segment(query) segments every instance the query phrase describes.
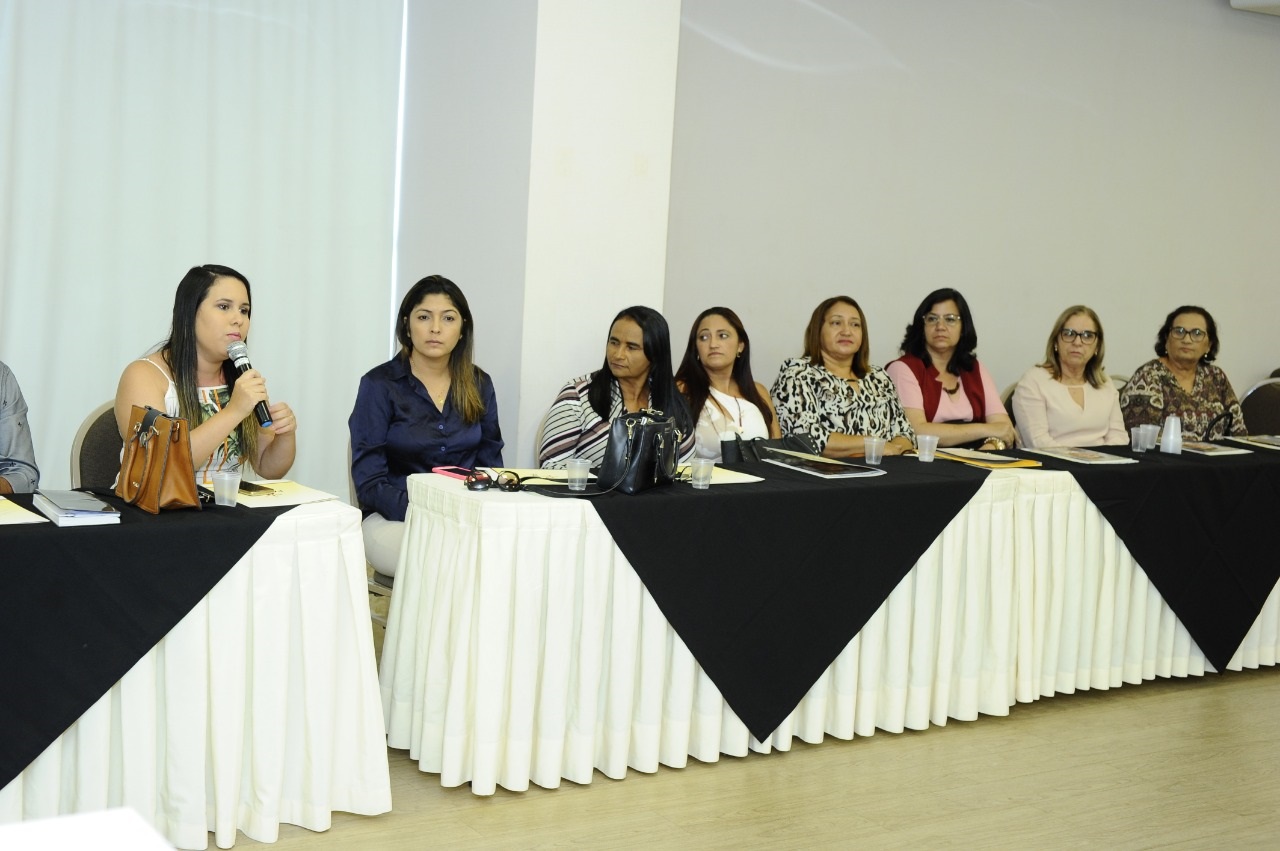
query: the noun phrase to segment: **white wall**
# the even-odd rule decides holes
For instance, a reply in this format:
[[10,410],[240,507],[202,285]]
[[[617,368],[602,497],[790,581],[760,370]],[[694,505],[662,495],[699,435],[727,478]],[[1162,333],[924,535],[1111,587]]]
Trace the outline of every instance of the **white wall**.
[[560,0],[531,4],[493,0],[463,4],[437,0],[412,0],[409,7],[409,60],[406,77],[404,169],[397,278],[400,294],[421,276],[437,272],[453,278],[466,293],[477,322],[477,362],[495,378],[508,465],[533,466],[535,433],[549,403],[565,380],[599,368],[609,321],[619,309],[638,302],[662,308],[679,11],[677,0],[598,3],[594,0]]
[[513,460],[533,464],[535,432],[554,396],[566,380],[600,368],[610,321],[621,308],[640,303],[662,310],[680,0],[636,0],[602,3],[592,0],[561,0],[539,4],[525,296],[521,362],[520,447]]
[[434,0],[409,0],[400,219],[395,298],[384,332],[395,339],[391,321],[404,293],[421,277],[439,273],[455,281],[467,296],[476,326],[475,359],[494,379],[508,463],[515,463],[521,390],[519,352],[522,330],[536,34],[538,5],[500,0],[472,0],[462,3]]
[[1220,361],[1239,391],[1280,365],[1274,323],[1280,246],[1280,19],[1230,10],[1226,0],[1076,0],[933,2],[684,0],[679,67],[665,311],[680,339],[699,309],[721,302],[739,311],[752,335],[756,378],[770,383],[782,358],[798,354],[805,322],[817,301],[839,292],[854,296],[867,312],[874,361],[891,360],[916,304],[933,288],[953,285],[967,296],[975,313],[980,355],[1002,387],[1041,357],[1054,318],[1067,305],[1084,301],[1100,312],[1107,333],[1109,369],[1125,374],[1154,355],[1150,347],[1167,311],[1185,302],[1204,304],[1217,317],[1223,342]]

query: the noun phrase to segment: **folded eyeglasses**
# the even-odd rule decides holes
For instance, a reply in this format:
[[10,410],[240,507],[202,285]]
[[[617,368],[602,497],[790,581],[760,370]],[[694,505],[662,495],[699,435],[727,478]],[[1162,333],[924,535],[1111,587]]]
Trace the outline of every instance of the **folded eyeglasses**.
[[505,492],[515,492],[522,489],[522,481],[518,474],[510,471],[500,470],[495,470],[496,476],[492,476],[483,470],[474,470],[463,480],[467,489],[474,491],[485,491],[493,487]]

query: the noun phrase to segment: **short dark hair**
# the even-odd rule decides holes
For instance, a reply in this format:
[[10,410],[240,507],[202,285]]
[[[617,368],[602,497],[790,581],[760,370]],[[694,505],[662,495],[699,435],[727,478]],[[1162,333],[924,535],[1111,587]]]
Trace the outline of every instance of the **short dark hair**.
[[977,337],[969,307],[962,294],[952,288],[942,288],[929,293],[917,308],[912,322],[906,329],[900,348],[901,354],[912,355],[929,364],[924,325],[924,318],[934,305],[950,300],[957,305],[961,323],[961,335],[946,370],[954,375],[973,370],[976,365]]
[[824,366],[821,344],[822,327],[827,312],[837,303],[847,303],[857,310],[861,324],[862,335],[861,346],[853,358],[852,371],[859,378],[866,376],[870,370],[869,349],[869,335],[865,314],[856,301],[849,296],[835,296],[823,300],[814,310],[805,331],[803,353],[815,366]]
[[1210,342],[1210,347],[1201,358],[1202,362],[1209,363],[1215,360],[1219,351],[1219,341],[1216,323],[1212,316],[1205,308],[1192,305],[1185,305],[1177,308],[1169,314],[1158,332],[1154,348],[1157,355],[1161,357],[1168,357],[1167,342],[1176,317],[1183,314],[1197,314],[1205,319],[1206,327]]

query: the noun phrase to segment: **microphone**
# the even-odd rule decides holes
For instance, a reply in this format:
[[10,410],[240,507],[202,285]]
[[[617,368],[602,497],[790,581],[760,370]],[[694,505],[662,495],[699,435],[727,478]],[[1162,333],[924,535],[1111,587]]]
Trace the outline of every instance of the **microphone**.
[[[243,374],[252,368],[248,357],[247,346],[243,341],[236,341],[229,344],[227,350],[228,358],[232,360],[233,364],[240,374]],[[260,427],[266,428],[272,426],[272,419],[267,406],[265,402],[258,402],[253,409]]]

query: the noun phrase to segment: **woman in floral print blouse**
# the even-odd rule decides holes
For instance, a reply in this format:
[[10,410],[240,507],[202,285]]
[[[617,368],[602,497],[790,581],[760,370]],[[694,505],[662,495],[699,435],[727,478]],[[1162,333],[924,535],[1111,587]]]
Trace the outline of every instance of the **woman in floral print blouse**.
[[1158,357],[1141,366],[1130,378],[1119,396],[1126,428],[1144,424],[1161,424],[1170,414],[1179,416],[1184,439],[1198,440],[1219,439],[1229,434],[1242,435],[1247,434],[1242,411],[1226,374],[1212,363],[1220,350],[1216,323],[1205,308],[1187,305],[1179,307],[1168,315],[1157,335],[1155,350]]

